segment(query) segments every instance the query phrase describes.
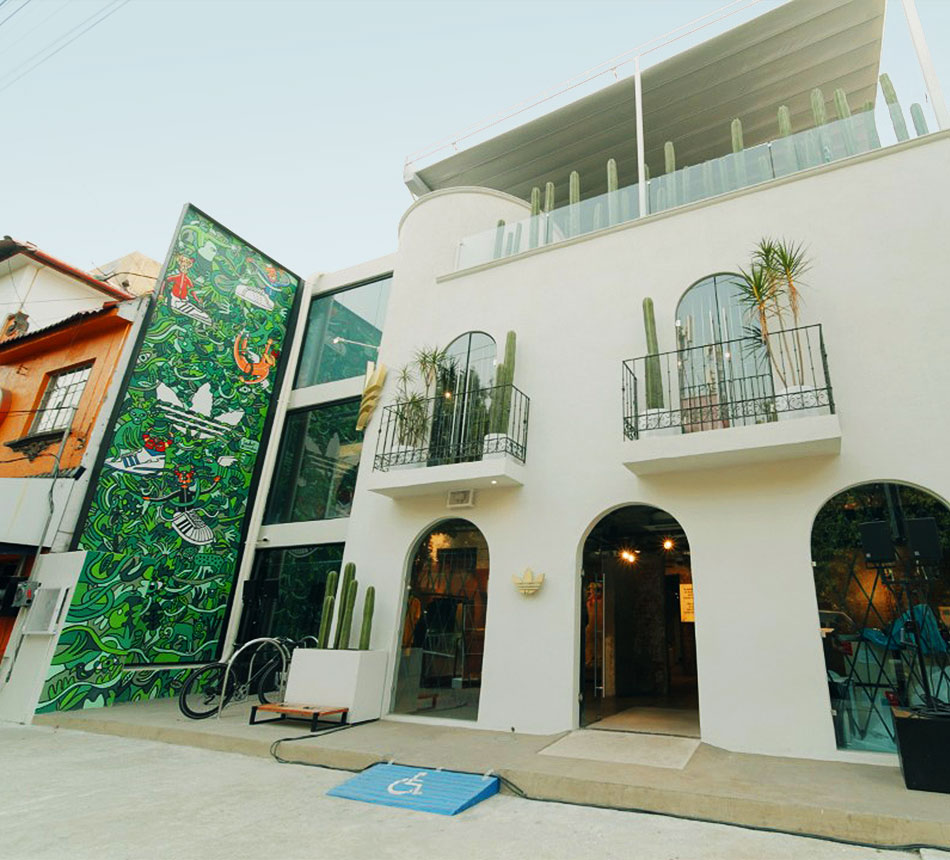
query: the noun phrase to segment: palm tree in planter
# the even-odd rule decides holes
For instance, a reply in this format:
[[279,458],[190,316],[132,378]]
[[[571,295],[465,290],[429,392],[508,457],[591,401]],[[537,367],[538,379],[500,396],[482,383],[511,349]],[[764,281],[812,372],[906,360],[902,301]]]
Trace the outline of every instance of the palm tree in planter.
[[[397,386],[393,404],[395,416],[394,445],[389,460],[389,466],[422,465],[426,460],[425,450],[428,446],[432,422],[432,401],[437,381],[446,362],[446,349],[428,346],[417,351],[412,361],[401,368],[396,375]],[[421,392],[415,385],[421,381],[423,386]]]
[[[820,401],[815,388],[816,380],[807,378],[805,353],[808,346],[803,341],[800,323],[802,277],[811,269],[804,245],[783,239],[775,240],[766,237],[760,240],[753,253],[753,261],[749,275],[743,272],[744,290],[756,297],[754,303],[761,327],[762,310],[759,299],[768,296],[771,308],[767,315],[775,320],[780,333],[775,344],[769,342],[770,334],[766,328],[761,330],[781,386],[776,399],[778,411],[798,410],[818,406]],[[748,277],[757,266],[759,270],[758,279],[769,282],[762,291],[753,290]]]

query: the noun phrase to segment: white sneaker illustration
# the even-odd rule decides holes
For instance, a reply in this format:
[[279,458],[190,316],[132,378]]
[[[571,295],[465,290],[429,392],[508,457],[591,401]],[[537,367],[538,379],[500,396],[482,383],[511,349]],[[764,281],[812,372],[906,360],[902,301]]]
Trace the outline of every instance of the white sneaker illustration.
[[207,323],[211,323],[211,318],[194,303],[188,299],[182,299],[172,295],[170,297],[170,306],[176,311],[199,321]]
[[235,295],[239,298],[255,306],[264,310],[269,311],[274,308],[274,303],[264,290],[245,284],[239,284],[235,289]]
[[204,545],[211,544],[215,538],[209,526],[192,510],[183,510],[175,513],[171,520],[172,529],[184,540],[195,545]]
[[150,474],[162,471],[165,466],[165,453],[154,454],[144,447],[132,454],[106,460],[105,465],[117,470],[134,474]]

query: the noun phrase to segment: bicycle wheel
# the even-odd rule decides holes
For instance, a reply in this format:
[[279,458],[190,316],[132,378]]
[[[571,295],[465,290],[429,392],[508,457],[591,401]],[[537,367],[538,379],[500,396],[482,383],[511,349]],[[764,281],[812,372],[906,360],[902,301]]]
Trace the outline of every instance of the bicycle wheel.
[[[217,713],[221,698],[222,684],[226,667],[225,663],[214,663],[195,669],[187,678],[179,696],[179,708],[185,716],[192,719],[204,719]],[[234,694],[235,683],[233,674],[229,674],[222,707],[227,704]]]
[[259,701],[263,704],[275,703],[279,701],[281,693],[281,677],[282,661],[280,656],[276,656],[267,663],[258,675],[257,694]]

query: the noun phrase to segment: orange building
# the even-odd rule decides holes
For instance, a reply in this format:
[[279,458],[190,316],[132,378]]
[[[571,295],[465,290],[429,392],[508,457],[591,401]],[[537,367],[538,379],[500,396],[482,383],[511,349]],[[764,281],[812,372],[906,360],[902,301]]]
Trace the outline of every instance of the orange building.
[[[16,582],[27,578],[39,552],[67,550],[104,430],[149,299],[135,298],[31,247],[17,244],[18,268],[6,263],[0,246],[0,280],[6,275],[10,294],[27,298],[8,310],[0,332],[0,663],[11,656],[4,653],[16,625],[17,609],[10,605]],[[49,322],[50,305],[64,307],[70,312],[63,318]]]

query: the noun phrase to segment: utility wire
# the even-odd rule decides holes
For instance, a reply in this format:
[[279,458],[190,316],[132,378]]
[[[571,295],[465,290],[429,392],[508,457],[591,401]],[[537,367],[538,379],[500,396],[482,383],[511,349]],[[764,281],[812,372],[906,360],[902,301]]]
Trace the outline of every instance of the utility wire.
[[19,7],[0,21],[0,26],[1,26],[12,18],[21,11],[33,1],[31,0],[26,0]]
[[[18,36],[18,41],[21,43],[25,41],[30,35],[46,23],[51,18],[60,12],[69,2],[69,0],[65,0],[62,4],[56,7],[47,15],[31,28],[25,32]],[[0,0],[0,8],[6,1],[8,0]]]
[[[3,77],[7,78],[38,57],[59,41],[75,32],[73,36],[50,53],[43,57],[0,87],[0,94],[28,74],[55,56],[83,35],[88,32],[127,4],[130,0],[114,0],[104,9],[108,10],[103,16],[103,8],[85,19],[62,36],[29,58],[20,65]],[[81,29],[85,24],[89,25]]]

